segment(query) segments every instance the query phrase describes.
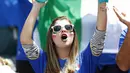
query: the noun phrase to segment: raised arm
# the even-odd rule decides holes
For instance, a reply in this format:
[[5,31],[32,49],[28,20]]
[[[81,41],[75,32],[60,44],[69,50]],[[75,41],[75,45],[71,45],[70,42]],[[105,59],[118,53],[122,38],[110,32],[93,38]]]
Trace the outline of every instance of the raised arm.
[[113,9],[115,13],[121,22],[125,24],[128,28],[128,29],[123,45],[122,44],[121,48],[117,56],[116,60],[117,64],[121,70],[126,71],[130,68],[130,57],[129,59],[130,51],[130,43],[129,45],[130,37],[130,28],[129,30],[130,26],[130,22],[125,19],[125,14],[118,11],[117,8],[113,7]]
[[38,46],[34,43],[36,42],[33,42],[32,38],[32,34],[34,27],[34,25],[36,21],[36,19],[39,13],[41,7],[43,7],[46,3],[47,2],[43,3],[39,3],[35,1],[34,0],[32,10],[31,11],[25,22],[24,26],[21,33],[20,39],[22,46],[23,49],[25,54],[26,54],[26,55],[30,60],[34,60],[38,58],[39,58],[39,56],[41,52],[40,53],[40,48],[38,48]]
[[90,42],[91,51],[94,56],[100,56],[101,52],[102,53],[104,46],[105,35],[107,23],[107,11],[106,2],[108,2],[108,0],[98,0],[98,8],[97,23],[96,30]]
[[45,5],[45,3],[39,3],[35,1],[33,2],[33,6],[30,13],[29,14],[26,20],[23,28],[21,34],[20,38],[21,44],[32,44],[33,43],[32,38],[32,33],[34,26],[34,25],[36,21],[36,19],[39,13],[41,7]]
[[[97,22],[97,30],[105,31],[106,30],[107,20],[107,11],[106,2],[109,2],[106,0],[98,0],[98,9]],[[103,2],[102,3],[102,1],[103,1]]]

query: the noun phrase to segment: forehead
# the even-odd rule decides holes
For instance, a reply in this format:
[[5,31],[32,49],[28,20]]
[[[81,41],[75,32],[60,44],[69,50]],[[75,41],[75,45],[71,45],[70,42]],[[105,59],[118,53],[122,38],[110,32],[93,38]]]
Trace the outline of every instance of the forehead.
[[70,24],[68,20],[64,19],[62,20],[57,20],[55,24],[56,25],[63,25]]

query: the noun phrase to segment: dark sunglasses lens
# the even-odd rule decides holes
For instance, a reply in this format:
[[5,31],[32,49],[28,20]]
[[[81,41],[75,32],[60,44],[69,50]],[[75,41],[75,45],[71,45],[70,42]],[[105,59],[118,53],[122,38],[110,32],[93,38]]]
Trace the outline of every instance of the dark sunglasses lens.
[[66,30],[72,30],[73,29],[72,25],[65,25]]
[[54,31],[58,32],[59,31],[61,30],[61,26],[54,26]]

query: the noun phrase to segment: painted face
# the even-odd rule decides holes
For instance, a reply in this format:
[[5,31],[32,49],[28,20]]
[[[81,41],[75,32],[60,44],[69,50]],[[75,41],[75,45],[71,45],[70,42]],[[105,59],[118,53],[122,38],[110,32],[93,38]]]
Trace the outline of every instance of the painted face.
[[68,47],[72,44],[74,36],[73,27],[73,25],[68,22],[68,21],[64,19],[65,20],[57,20],[54,26],[51,27],[53,31],[52,34],[52,38],[57,48],[58,47],[62,47],[60,48]]

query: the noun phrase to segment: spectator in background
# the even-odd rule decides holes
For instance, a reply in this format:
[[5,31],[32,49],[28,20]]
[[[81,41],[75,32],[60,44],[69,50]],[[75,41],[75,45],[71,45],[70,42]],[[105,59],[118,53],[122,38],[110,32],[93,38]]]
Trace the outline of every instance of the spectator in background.
[[129,45],[130,37],[130,28],[129,30],[130,26],[130,19],[129,21],[126,17],[126,14],[122,12],[119,12],[117,8],[115,7],[113,7],[113,9],[116,15],[122,23],[123,23],[128,27],[128,31],[123,33],[127,33],[125,39],[123,39],[124,41],[124,43],[123,43],[119,52],[116,59],[117,64],[122,71],[126,71],[130,69],[130,57],[129,59],[130,52],[130,43]]
[[[124,28],[125,25],[118,22],[120,21],[116,20],[116,23],[117,24],[110,24],[109,21],[110,20],[112,19],[111,16],[110,17],[110,19],[109,17],[108,19],[108,25],[107,30],[106,34],[107,33],[105,41],[105,45],[103,53],[101,56],[101,58],[100,58],[98,67],[96,73],[128,73],[128,71],[124,71],[120,70],[116,63],[116,56],[120,48],[120,47],[124,41],[124,40],[126,33],[124,32],[127,32],[127,27]],[[108,13],[108,18],[110,15],[112,15],[112,13],[115,15],[113,9],[109,9],[109,10],[113,11]],[[116,15],[115,18],[116,19]]]
[[1,57],[0,58],[0,73],[15,73],[15,71],[13,69],[13,64],[11,63],[12,62],[7,59],[5,59]]
[[[29,71],[31,66],[29,64],[26,57],[23,53],[23,50],[22,50],[19,38],[23,25],[28,14],[30,10],[32,5],[31,4],[28,0],[0,0],[0,34],[3,34],[1,35],[0,36],[0,47],[1,45],[0,52],[0,56],[7,58],[11,58],[12,61],[13,59],[14,65],[16,61],[17,71],[25,71],[28,73],[31,73],[27,71]],[[17,51],[17,55],[16,53]],[[16,56],[16,60],[15,58]],[[29,65],[29,69],[28,67]],[[20,72],[22,73],[24,72]]]

